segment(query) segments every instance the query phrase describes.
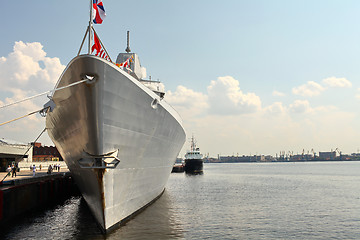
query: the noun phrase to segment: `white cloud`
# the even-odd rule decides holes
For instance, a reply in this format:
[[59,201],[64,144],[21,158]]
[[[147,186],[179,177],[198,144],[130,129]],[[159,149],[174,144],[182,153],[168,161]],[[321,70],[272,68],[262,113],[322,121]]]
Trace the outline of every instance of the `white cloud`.
[[253,113],[261,109],[261,103],[260,98],[253,93],[243,93],[240,89],[239,82],[229,75],[224,77],[220,77],[215,81],[211,81],[210,85],[207,87],[208,93],[207,95],[199,92],[196,92],[183,86],[178,86],[175,92],[168,91],[165,96],[165,99],[179,111],[184,118],[190,116],[200,115],[202,114],[209,113],[217,115],[234,115],[248,113]]
[[308,81],[307,83],[298,87],[293,88],[292,90],[293,94],[303,96],[310,97],[319,95],[319,94],[325,90],[326,89],[319,84],[313,81]]
[[209,111],[213,114],[226,115],[234,115],[239,114],[252,113],[257,111],[261,109],[261,101],[259,97],[253,93],[243,93],[240,89],[239,82],[229,75],[224,77],[220,77],[215,81],[211,81],[211,85],[207,87],[210,107]]
[[285,96],[285,93],[274,90],[272,93],[273,96],[277,96],[281,97]]
[[294,87],[292,90],[293,94],[302,96],[306,97],[310,97],[319,95],[329,87],[344,88],[348,88],[352,87],[352,83],[348,80],[346,78],[342,78],[330,77],[322,80],[323,86],[320,84],[313,81],[309,81],[305,84],[297,87]]
[[[200,147],[205,154],[209,152],[210,156],[238,154],[254,154],[258,153],[275,155],[277,151],[300,151],[304,150],[327,151],[336,146],[343,150],[348,149],[353,150],[357,148],[355,141],[357,139],[356,132],[360,131],[360,127],[354,124],[356,113],[347,112],[336,106],[320,105],[314,107],[309,100],[296,100],[288,105],[281,102],[275,102],[262,108],[260,98],[254,93],[243,93],[240,89],[239,82],[232,77],[226,76],[211,82],[207,89],[208,95],[196,92],[183,86],[179,87],[171,96],[171,103],[181,114],[185,112],[187,117],[183,117],[185,128],[188,134],[194,133],[201,144]],[[296,89],[300,93],[307,96],[321,93],[326,88],[312,81]],[[203,106],[201,111],[194,106],[198,103]],[[195,114],[190,112],[201,112],[202,114]],[[185,154],[186,146],[181,153]],[[189,100],[190,97],[195,101]]]
[[234,115],[248,113],[253,113],[261,110],[261,101],[259,97],[253,93],[243,93],[240,89],[239,82],[229,75],[224,77],[220,77],[215,81],[211,81],[210,85],[207,87],[208,93],[207,95],[200,92],[196,92],[183,86],[178,86],[174,92],[168,91],[165,96],[165,100],[181,113],[187,116],[193,116],[208,113],[216,115]]
[[307,100],[295,100],[293,104],[290,104],[289,109],[291,112],[296,113],[308,113],[312,111],[312,107],[311,109],[310,104]]
[[348,88],[352,87],[352,83],[348,80],[346,78],[342,78],[330,77],[329,78],[323,79],[322,82],[326,85],[330,87]]
[[[15,43],[13,51],[6,58],[2,56],[0,63],[0,80],[2,83],[2,90],[10,91],[11,92],[15,89],[24,89],[45,91],[53,88],[65,66],[61,64],[59,58],[54,58],[46,57],[46,55],[41,44],[37,42],[31,43],[24,43],[21,41]],[[44,68],[40,68],[40,62],[43,62]]]
[[25,43],[21,41],[17,42],[16,41],[13,49],[14,50],[13,53],[18,53],[25,56],[29,56],[31,58],[36,62],[37,62],[44,59],[46,55],[45,51],[43,50],[43,46],[38,42],[29,43]]
[[285,106],[284,107],[282,102],[274,102],[273,104],[269,106],[264,109],[267,114],[274,116],[276,116],[284,114],[288,111],[287,110]]
[[357,89],[357,94],[355,96],[356,99],[360,100],[360,88]]
[[345,112],[333,106],[322,106],[313,108],[308,101],[297,100],[286,106],[280,102],[276,102],[263,109],[264,111],[243,115],[229,115],[225,116],[215,115],[206,115],[190,119],[184,119],[184,126],[188,133],[196,133],[196,136],[199,141],[201,150],[205,153],[209,152],[210,156],[238,154],[270,154],[274,155],[280,151],[307,151],[313,148],[316,152],[321,151],[328,151],[337,147],[343,151],[355,151],[357,148],[356,140],[359,127],[354,125],[355,113]]
[[192,90],[180,85],[177,88],[175,92],[168,91],[165,95],[165,100],[171,104],[180,114],[184,118],[192,118],[195,116],[203,114],[207,111],[208,107],[208,98],[205,94],[198,92]]
[[[39,42],[27,43],[21,41],[15,42],[13,50],[7,57],[0,57],[0,81],[2,84],[0,91],[0,106],[13,102],[53,89],[59,77],[65,66],[61,64],[59,59],[47,57],[42,45]],[[37,114],[3,126],[2,127],[1,137],[9,138],[23,142],[33,141],[37,134],[45,127],[44,123],[44,119]],[[5,108],[1,109],[0,122],[4,122],[9,120],[40,109],[48,99],[44,96]]]

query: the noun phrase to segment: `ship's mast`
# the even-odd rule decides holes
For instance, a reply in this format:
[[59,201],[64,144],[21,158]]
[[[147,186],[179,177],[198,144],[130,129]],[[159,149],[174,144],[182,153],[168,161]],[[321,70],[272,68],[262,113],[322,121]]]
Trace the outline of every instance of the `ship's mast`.
[[195,151],[195,145],[194,136],[192,136],[191,147],[191,151]]
[[92,36],[92,27],[93,23],[92,25],[93,13],[93,0],[90,0],[90,16],[88,30],[89,36],[88,40],[89,38],[88,45],[88,54],[91,54],[91,50]]
[[129,44],[130,44],[129,41],[129,31],[127,31],[127,48],[124,50],[128,53],[130,53],[131,52]]

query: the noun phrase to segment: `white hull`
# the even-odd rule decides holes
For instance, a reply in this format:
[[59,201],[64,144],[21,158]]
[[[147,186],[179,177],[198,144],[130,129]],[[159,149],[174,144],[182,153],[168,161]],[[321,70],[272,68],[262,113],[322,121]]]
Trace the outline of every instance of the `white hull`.
[[[95,76],[95,81],[91,83],[83,83],[55,92],[52,99],[56,105],[53,111],[47,114],[46,123],[48,133],[66,162],[85,199],[102,229],[106,231],[149,203],[162,193],[176,158],[185,140],[185,133],[179,116],[169,105],[141,83],[115,65],[101,58],[90,55],[83,55],[75,58],[71,61],[60,78],[57,88],[79,81],[86,75]],[[102,155],[116,150],[117,157],[120,161],[115,168],[99,167],[86,167],[80,162],[87,159],[89,155]],[[98,157],[93,161],[100,161]]]

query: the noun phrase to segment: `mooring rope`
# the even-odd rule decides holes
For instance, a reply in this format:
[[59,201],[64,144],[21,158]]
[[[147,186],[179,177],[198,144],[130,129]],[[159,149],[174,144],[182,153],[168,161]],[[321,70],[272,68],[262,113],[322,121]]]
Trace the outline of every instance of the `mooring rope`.
[[[46,130],[46,127],[45,127],[35,140],[33,142],[35,143],[41,136]],[[31,145],[23,155],[22,158],[26,157],[25,156],[31,148]]]
[[[33,142],[35,143],[41,136],[46,130],[46,128],[44,128],[40,134],[38,136]],[[30,146],[26,151],[21,158],[22,159],[24,158],[30,149],[31,149],[32,145],[30,145]],[[1,183],[11,174],[6,174],[5,176],[0,182]]]
[[8,107],[25,101],[41,96],[49,94],[53,92],[55,92],[66,88],[71,87],[84,82],[87,81],[88,81],[88,79],[84,79],[73,83],[66,86],[65,86],[51,90],[35,95],[18,101],[0,106],[0,109]]
[[23,118],[30,116],[43,110],[47,108],[42,108],[42,109],[29,113],[20,117],[18,117],[14,119],[1,123],[0,126],[10,123]]

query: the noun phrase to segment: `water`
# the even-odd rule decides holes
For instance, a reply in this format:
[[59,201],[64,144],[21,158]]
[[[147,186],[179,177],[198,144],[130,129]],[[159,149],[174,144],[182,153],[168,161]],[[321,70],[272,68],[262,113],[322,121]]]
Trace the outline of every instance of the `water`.
[[53,208],[41,212],[33,213],[25,218],[19,219],[17,224],[1,231],[0,238],[9,239],[360,239],[360,162],[319,162],[317,163],[266,163],[204,164],[204,175],[189,176],[183,173],[175,173],[171,174],[166,190],[161,198],[125,225],[105,237],[101,234],[96,224],[84,201],[79,197],[73,198]]

